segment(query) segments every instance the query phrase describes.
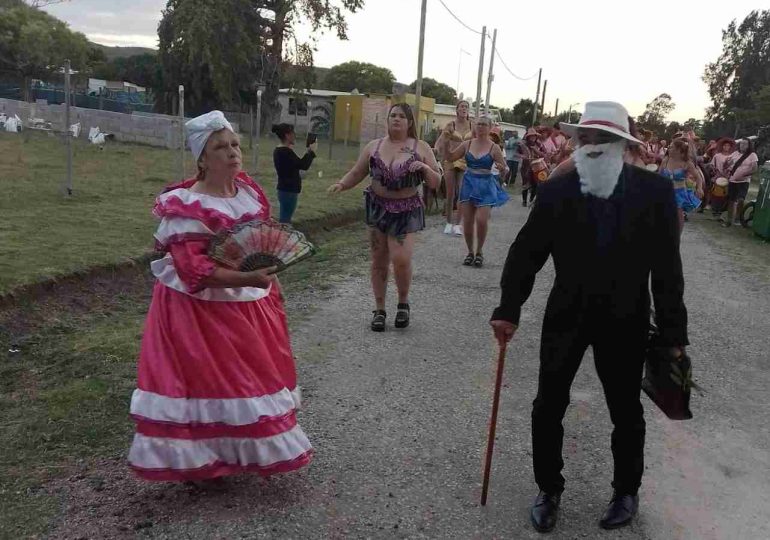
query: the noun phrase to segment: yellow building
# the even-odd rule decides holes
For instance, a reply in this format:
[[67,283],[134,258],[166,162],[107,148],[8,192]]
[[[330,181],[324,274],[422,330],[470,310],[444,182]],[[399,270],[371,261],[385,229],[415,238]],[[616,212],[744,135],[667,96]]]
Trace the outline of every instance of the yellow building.
[[[353,143],[365,143],[386,133],[387,129],[387,112],[393,104],[404,102],[412,106],[414,111],[416,100],[415,94],[389,95],[355,95],[338,96],[335,101],[334,124],[334,141],[347,141]],[[430,128],[433,118],[435,99],[424,97],[420,100],[420,117],[418,121],[418,134],[424,136]]]
[[334,114],[334,141],[340,141],[359,142],[360,138],[363,113],[363,104],[366,96],[362,94],[354,94],[345,96],[338,96],[335,101]]

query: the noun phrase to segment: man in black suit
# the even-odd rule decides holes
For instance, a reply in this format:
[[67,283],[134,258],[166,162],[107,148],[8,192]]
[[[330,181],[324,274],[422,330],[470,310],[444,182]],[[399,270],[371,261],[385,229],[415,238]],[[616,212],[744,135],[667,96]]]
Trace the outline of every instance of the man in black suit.
[[627,112],[622,105],[611,102],[589,102],[579,124],[561,127],[579,145],[574,154],[575,168],[542,184],[536,204],[509,252],[501,279],[502,299],[490,322],[500,343],[510,341],[519,323],[521,308],[531,293],[536,274],[551,255],[555,266],[555,282],[547,304],[542,331],[538,393],[532,407],[532,434],[534,473],[540,492],[531,510],[531,520],[537,531],[546,532],[554,528],[564,484],[562,452],[563,432],[562,422],[570,397],[570,387],[587,347],[591,346],[614,428],[611,443],[614,465],[614,495],[599,525],[608,529],[627,525],[637,511],[642,473],[645,431],[640,391],[650,315],[650,277],[658,329],[671,354],[681,355],[687,341],[687,315],[683,300],[684,285],[679,247],[679,228],[672,184],[661,176],[624,163],[623,156],[628,145],[642,144],[629,133]]

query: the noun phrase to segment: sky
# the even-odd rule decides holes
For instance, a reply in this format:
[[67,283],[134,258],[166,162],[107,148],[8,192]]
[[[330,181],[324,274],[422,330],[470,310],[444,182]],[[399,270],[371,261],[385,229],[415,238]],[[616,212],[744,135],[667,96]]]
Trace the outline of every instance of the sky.
[[[438,0],[427,0],[423,75],[457,87],[467,97],[476,97],[481,38],[476,32],[485,25],[490,33],[497,27],[497,49],[508,68],[519,78],[529,78],[541,68],[547,84],[545,110],[552,113],[559,98],[559,110],[581,109],[586,101],[607,100],[622,102],[634,117],[642,113],[646,104],[663,92],[671,95],[676,107],[667,120],[685,121],[690,118],[702,118],[710,102],[706,86],[701,79],[705,65],[719,59],[722,32],[733,19],[740,21],[758,6],[756,0],[733,0],[719,4],[719,9],[704,9],[704,3],[646,0],[642,3],[604,0],[585,1],[561,0],[523,2],[507,0],[442,0],[471,31],[455,20]],[[410,83],[416,79],[420,20],[420,0],[365,0],[364,9],[347,17],[349,41],[341,41],[333,33],[318,36],[315,64],[326,68],[352,59],[390,68],[399,82]],[[108,45],[157,47],[157,28],[165,0],[71,0],[44,8],[96,42]],[[534,99],[537,89],[537,76],[525,81],[517,80],[495,56],[490,104],[500,107],[511,107],[522,98]],[[486,96],[491,40],[486,41],[481,99]],[[299,36],[309,36],[309,27],[300,25]]]

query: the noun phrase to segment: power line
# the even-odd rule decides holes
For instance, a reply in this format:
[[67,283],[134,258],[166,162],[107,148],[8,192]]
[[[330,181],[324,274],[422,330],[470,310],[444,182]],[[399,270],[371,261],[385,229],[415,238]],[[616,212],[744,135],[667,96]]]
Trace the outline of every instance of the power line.
[[510,69],[503,59],[499,52],[499,49],[496,49],[495,52],[498,58],[504,67],[509,73],[512,76],[518,80],[522,81],[526,81],[534,79],[538,74],[536,71],[531,77],[524,78],[517,75]]
[[469,26],[465,23],[456,15],[452,11],[444,2],[443,0],[438,0],[441,4],[446,10],[446,11],[450,13],[455,20],[467,29],[472,32],[481,36],[482,32],[474,29]]
[[[526,81],[534,79],[538,74],[536,71],[532,76],[525,78],[517,75],[510,69],[500,54],[499,49],[495,49],[495,54],[509,74],[516,79],[522,81]],[[478,35],[482,35],[482,32],[472,28],[465,23],[445,4],[444,0],[438,0],[439,2],[452,17],[466,29]],[[487,34],[487,39],[491,41],[491,37]]]

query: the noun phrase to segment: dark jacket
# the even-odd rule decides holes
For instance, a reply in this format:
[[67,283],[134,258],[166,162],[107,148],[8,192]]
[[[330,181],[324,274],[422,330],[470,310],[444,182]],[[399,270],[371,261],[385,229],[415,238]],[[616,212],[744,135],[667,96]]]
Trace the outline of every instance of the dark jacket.
[[274,160],[274,164],[278,178],[277,190],[294,193],[300,193],[302,181],[300,175],[300,170],[309,170],[315,155],[310,149],[302,158],[299,158],[292,148],[280,146],[275,148],[273,156]]
[[649,290],[650,281],[656,309],[656,320],[665,344],[676,346],[687,345],[687,313],[683,301],[684,284],[679,245],[679,227],[678,216],[671,182],[657,174],[625,164],[618,185],[612,198],[605,200],[581,194],[577,170],[550,180],[539,187],[536,205],[509,251],[501,281],[502,292],[500,305],[494,312],[492,320],[504,320],[518,324],[522,306],[531,293],[536,274],[551,255],[554,261],[556,277],[547,305],[543,326],[543,334],[557,334],[577,328],[591,327],[619,338],[643,339],[649,326],[650,304]]

